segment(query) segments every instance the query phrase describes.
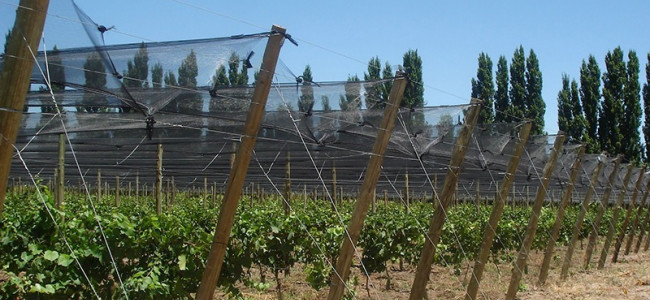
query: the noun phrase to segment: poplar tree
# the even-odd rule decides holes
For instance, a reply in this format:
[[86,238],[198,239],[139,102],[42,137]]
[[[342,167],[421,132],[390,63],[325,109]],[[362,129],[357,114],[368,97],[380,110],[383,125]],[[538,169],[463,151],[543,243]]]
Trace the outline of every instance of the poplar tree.
[[125,76],[124,81],[125,86],[132,88],[148,88],[149,85],[147,80],[148,78],[149,67],[148,64],[149,59],[148,55],[147,46],[142,42],[132,61],[127,61],[127,70],[123,72]]
[[570,100],[572,111],[572,115],[573,119],[569,130],[567,133],[573,140],[578,141],[584,141],[584,137],[585,133],[586,123],[580,99],[580,94],[578,84],[575,79],[572,79],[570,89]]
[[493,123],[494,119],[494,110],[493,106],[495,90],[494,89],[494,85],[492,73],[492,62],[490,58],[487,54],[482,52],[479,56],[478,61],[477,79],[472,78],[471,85],[472,83],[472,97],[480,99],[483,101],[478,120],[479,124]]
[[644,122],[643,130],[645,142],[645,160],[646,162],[650,161],[650,52],[647,55],[647,62],[645,67],[646,81],[643,86],[643,91],[642,89],[643,97],[643,107],[645,119]]
[[408,76],[408,81],[406,85],[401,104],[402,107],[416,108],[420,108],[424,106],[424,91],[422,73],[422,59],[418,54],[417,50],[408,50],[403,57],[403,66]]
[[152,86],[155,89],[162,87],[163,79],[163,68],[161,63],[157,63],[151,68]]
[[[48,67],[46,70],[49,76],[51,91],[55,93],[63,91],[65,87],[64,82],[65,84],[66,79],[63,65],[62,64],[62,60],[60,56],[60,52],[55,44],[52,50],[48,54]],[[55,106],[51,105],[45,105],[41,107],[41,112],[48,113],[55,113]]]
[[[365,85],[366,94],[365,99],[366,108],[371,109],[379,109],[384,108],[385,104],[380,96],[380,92],[381,84],[370,82]],[[364,73],[364,81],[377,81],[381,79],[381,63],[379,57],[375,57],[370,59],[368,63],[367,69],[368,73]]]
[[622,116],[623,121],[621,125],[622,139],[622,147],[623,153],[630,161],[639,162],[641,157],[641,146],[639,129],[641,124],[641,116],[642,114],[640,100],[639,68],[639,61],[635,51],[629,51],[628,54],[626,81],[623,91],[623,112]]
[[618,46],[615,50],[608,52],[605,58],[606,72],[602,75],[603,85],[603,94],[602,109],[599,115],[599,121],[598,134],[600,143],[602,150],[609,152],[611,154],[618,154],[623,153],[622,148],[622,140],[621,127],[623,120],[623,101],[624,95],[623,90],[627,79],[626,68],[623,59],[623,52]]
[[496,73],[495,73],[497,89],[494,96],[495,116],[494,122],[510,122],[512,119],[508,114],[510,103],[508,91],[509,74],[508,73],[508,64],[506,58],[502,55],[498,60]]
[[302,74],[303,83],[301,89],[301,94],[299,98],[298,107],[300,112],[310,115],[312,111],[314,104],[314,91],[312,85],[313,79],[311,69],[309,65],[307,65],[304,70]]
[[[83,66],[84,71],[85,85],[90,90],[104,90],[107,83],[106,70],[101,58],[98,53],[94,52],[88,56]],[[84,106],[80,108],[78,106],[77,110],[91,113],[106,112],[105,108],[100,107],[105,104],[105,96],[86,91],[83,97]]]
[[387,81],[385,81],[380,88],[380,99],[381,97],[383,103],[387,103],[388,101],[389,95],[392,88],[392,84],[393,84],[392,80],[387,80],[395,77],[395,74],[394,74],[391,66],[387,60],[382,71],[382,78]]
[[521,46],[515,50],[510,67],[510,90],[509,94],[510,98],[510,103],[508,112],[510,115],[511,120],[516,122],[522,120],[527,115],[525,114],[526,108],[526,77],[525,79],[526,67],[525,56],[523,46]]
[[598,134],[598,119],[601,112],[600,102],[601,98],[600,86],[601,74],[598,64],[594,56],[590,55],[586,63],[583,59],[580,71],[580,97],[585,119],[585,131],[584,140],[587,145],[587,152],[592,153],[596,153],[600,151],[600,148]]
[[181,62],[181,66],[178,69],[178,82],[179,86],[183,87],[192,88],[197,88],[197,83],[198,69],[197,60],[195,52],[191,50],[187,57]]
[[558,93],[557,99],[558,107],[558,124],[559,130],[569,133],[571,125],[573,121],[573,111],[571,101],[571,97],[570,80],[568,74],[562,74],[562,89]]
[[524,114],[526,118],[533,120],[533,126],[532,124],[531,134],[537,134],[535,135],[543,134],[544,124],[544,118],[546,106],[542,96],[542,84],[543,86],[542,74],[539,68],[539,62],[534,51],[531,49],[528,57],[526,60],[526,69],[525,76],[526,82],[525,105]]
[[361,108],[360,89],[359,79],[357,75],[349,76],[344,88],[345,90],[345,95],[340,95],[339,104],[341,110],[346,111],[350,111],[357,110]]

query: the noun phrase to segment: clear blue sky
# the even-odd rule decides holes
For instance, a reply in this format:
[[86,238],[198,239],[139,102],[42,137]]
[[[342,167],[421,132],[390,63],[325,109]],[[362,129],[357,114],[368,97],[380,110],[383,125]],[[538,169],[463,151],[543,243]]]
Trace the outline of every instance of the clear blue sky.
[[[601,71],[605,72],[604,55],[619,45],[625,51],[636,50],[641,64],[641,81],[646,82],[644,68],[650,48],[648,15],[650,11],[650,1],[637,0],[607,1],[598,0],[562,1],[378,1],[220,1],[198,0],[113,0],[109,1],[77,0],[77,4],[95,21],[108,26],[115,25],[118,31],[107,36],[107,43],[127,43],[145,40],[156,41],[216,37],[268,31],[272,24],[282,25],[301,44],[298,48],[286,42],[280,57],[294,73],[301,74],[306,64],[310,65],[316,81],[330,81],[345,80],[348,75],[357,74],[362,78],[368,60],[375,56],[394,65],[401,64],[403,52],[416,48],[423,60],[423,77],[426,105],[468,104],[471,90],[470,81],[476,74],[478,54],[485,51],[495,64],[501,54],[510,61],[515,48],[522,44],[527,54],[532,48],[539,59],[544,82],[543,97],[547,105],[545,130],[551,133],[557,132],[557,94],[561,87],[561,77],[564,72],[578,80],[581,61],[593,53],[599,62]],[[58,44],[60,48],[89,44],[82,35],[48,31],[48,24],[66,22],[65,18],[77,19],[69,7],[69,0],[51,0],[45,36],[48,45]],[[5,33],[13,24],[17,0],[0,0],[0,32]]]

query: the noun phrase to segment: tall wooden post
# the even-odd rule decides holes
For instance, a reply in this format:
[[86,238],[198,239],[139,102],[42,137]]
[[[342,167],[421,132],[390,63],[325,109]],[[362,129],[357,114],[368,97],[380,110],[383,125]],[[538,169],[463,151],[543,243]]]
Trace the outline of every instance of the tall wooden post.
[[404,200],[405,198],[405,204],[406,212],[409,213],[410,209],[410,200],[409,181],[408,171],[407,169],[404,177],[405,187],[405,195]]
[[64,160],[65,162],[65,137],[64,133],[59,135],[58,150],[58,163],[57,172],[56,183],[57,189],[56,187],[55,207],[60,208],[63,202],[64,198],[65,173]]
[[632,164],[628,167],[628,171],[624,179],[624,182],[618,198],[614,208],[613,216],[612,220],[609,225],[608,231],[598,264],[597,268],[600,269],[604,268],[606,260],[613,237],[616,231],[617,222],[619,215],[620,207],[622,204],[627,193],[627,188],[633,168]]
[[[640,218],[641,218],[644,207],[647,199],[648,193],[648,189],[650,186],[650,181],[649,181],[643,194],[642,199],[637,208],[632,225],[628,238],[624,254],[627,255],[629,254],[631,250],[634,237],[636,232],[639,227]],[[633,199],[637,199],[634,196]],[[645,166],[644,169],[645,172]]]
[[207,177],[204,177],[203,194],[203,207],[206,208],[208,207],[208,182]]
[[285,177],[285,184],[283,193],[284,199],[284,201],[282,201],[282,205],[284,209],[286,215],[289,215],[290,211],[291,188],[291,172],[290,157],[290,153],[288,150],[286,154]]
[[97,174],[97,201],[101,201],[102,193],[102,188],[101,173],[101,169],[98,169]]
[[598,229],[602,220],[605,211],[609,203],[609,199],[617,177],[621,161],[624,156],[620,155],[615,158],[614,163],[614,168],[610,174],[608,180],[608,184],[601,199],[601,204],[598,208],[597,214],[593,222],[591,231],[588,240],[587,246],[584,257],[583,264],[583,268],[587,269],[591,260],[592,255],[595,248],[597,237],[598,239]]
[[0,107],[4,108],[0,112],[0,216],[4,209],[4,204],[13,153],[13,146],[16,141],[17,134],[21,124],[23,108],[27,92],[30,85],[30,78],[34,62],[31,52],[37,52],[50,0],[21,0],[17,10],[14,26],[6,42],[6,54],[4,58],[4,65],[0,74]]
[[520,159],[523,153],[532,125],[532,121],[526,121],[520,130],[515,150],[507,168],[502,184],[499,189],[496,199],[495,199],[490,217],[482,239],[481,245],[474,267],[467,290],[465,299],[470,300],[476,299],[476,297],[482,276],[490,251],[503,210],[506,203],[508,193],[515,178],[515,173],[519,164]]
[[341,202],[338,201],[337,192],[337,179],[336,166],[335,161],[332,161],[332,171],[331,169],[332,175],[332,190],[333,206]]
[[115,179],[115,207],[118,207],[120,204],[120,183],[119,176],[116,176]]
[[586,145],[581,145],[576,158],[571,167],[570,178],[564,194],[558,209],[554,223],[544,256],[538,280],[541,286],[544,284],[547,278],[551,260],[563,221],[564,215],[568,204],[574,189],[574,183],[580,172],[581,168],[582,159],[586,150]]
[[[646,212],[646,217],[644,221],[643,220],[640,226],[639,235],[635,248],[635,253],[638,253],[640,249],[647,227],[646,227],[649,221],[650,223],[650,213]],[[650,180],[649,182],[643,197],[643,203],[646,203],[646,201],[650,191]],[[637,218],[641,219],[644,209],[643,211],[645,205],[641,205],[639,208],[639,212]]]
[[622,225],[621,230],[616,240],[614,252],[612,256],[612,263],[616,263],[618,259],[620,249],[622,245],[626,232],[628,228],[630,218],[634,208],[643,179],[645,171],[645,167],[642,167],[634,188],[633,195],[631,201],[628,206],[626,211],[626,215]]
[[571,239],[570,239],[563,263],[560,277],[564,279],[567,277],[574,250],[575,245],[578,239],[586,213],[588,209],[588,206],[592,199],[595,192],[595,186],[600,175],[602,168],[604,164],[604,159],[600,159],[598,164],[593,172],[588,190],[586,195],[582,202],[581,209],[579,213],[575,224],[572,233]]
[[[648,194],[648,188],[650,188],[650,180],[643,194],[642,200],[638,206],[637,205],[637,210],[634,217],[634,221],[632,225],[630,233],[629,233],[624,254],[628,256],[631,250],[632,245],[636,231],[639,229],[639,224],[647,198]],[[637,197],[632,197],[635,198]]]
[[139,172],[136,172],[135,185],[135,202],[138,203],[139,199],[140,190],[139,177]]
[[[414,281],[411,288],[410,295],[411,300],[422,300],[426,293],[426,288],[437,245],[440,239],[442,233],[442,229],[447,215],[446,211],[452,200],[456,184],[460,175],[461,166],[464,160],[468,147],[471,136],[478,118],[482,101],[477,99],[471,99],[469,111],[465,116],[464,123],[458,136],[455,143],[441,194],[437,194],[434,188],[433,197],[434,206],[438,201],[438,196],[441,203],[434,211],[425,242],[416,271]],[[437,186],[437,175],[434,178],[434,187]]]
[[259,75],[256,82],[253,96],[248,113],[241,140],[229,177],[214,237],[197,294],[195,299],[212,299],[220,274],[225,253],[242,189],[251,158],[252,152],[263,117],[280,50],[285,38],[286,29],[274,25],[271,29],[273,33],[267,43]]
[[398,74],[399,77],[395,79],[389,95],[389,99],[386,105],[383,116],[372,151],[362,185],[359,198],[355,205],[353,213],[348,225],[336,263],[336,272],[332,275],[330,288],[328,299],[333,300],[341,299],[345,292],[345,284],[350,272],[350,267],[357,242],[359,238],[372,196],[372,192],[375,188],[380,174],[386,147],[390,139],[395,124],[395,120],[398,113],[403,94],[408,80]]
[[[554,142],[554,146],[548,161],[544,167],[542,174],[541,185],[537,191],[525,236],[519,252],[517,260],[513,268],[509,287],[506,295],[506,299],[514,300],[518,291],[522,273],[526,266],[529,253],[537,229],[541,211],[546,195],[548,185],[553,172],[557,163],[558,157],[567,136],[562,132],[558,132]],[[528,190],[526,196],[528,199]]]
[[163,154],[163,149],[162,144],[159,143],[157,146],[157,161],[156,170],[155,191],[156,211],[157,215],[162,213],[162,176]]

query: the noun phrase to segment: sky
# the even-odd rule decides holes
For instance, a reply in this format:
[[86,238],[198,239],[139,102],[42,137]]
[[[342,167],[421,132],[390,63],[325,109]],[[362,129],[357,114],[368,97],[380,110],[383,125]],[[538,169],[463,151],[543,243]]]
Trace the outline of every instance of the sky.
[[[546,102],[545,129],[550,134],[557,132],[557,99],[563,73],[578,81],[581,62],[593,54],[604,72],[604,56],[619,45],[626,54],[630,50],[636,51],[641,65],[640,81],[646,82],[644,69],[650,47],[648,13],[650,9],[650,0],[626,0],[612,1],[592,0],[560,1],[556,0],[534,1],[382,1],[239,1],[181,0],[76,0],[77,4],[99,24],[117,27],[106,36],[107,45],[145,41],[164,41],[227,36],[268,31],[274,23],[281,26],[298,41],[299,47],[285,42],[279,59],[295,74],[300,74],[309,64],[315,81],[340,81],[355,73],[362,79],[369,60],[376,56],[394,66],[401,64],[403,54],[410,49],[417,50],[423,61],[423,78],[426,106],[468,104],[471,93],[471,79],[476,76],[478,55],[483,51],[491,57],[495,69],[499,56],[504,55],[509,63],[516,48],[523,46],[527,57],[531,48],[536,53],[543,76],[543,98]],[[75,33],[50,30],[58,23],[74,24],[76,17],[70,9],[70,0],[51,0],[44,33],[45,43],[63,48],[88,45],[87,37]],[[13,26],[18,0],[0,0],[0,32],[4,33]]]

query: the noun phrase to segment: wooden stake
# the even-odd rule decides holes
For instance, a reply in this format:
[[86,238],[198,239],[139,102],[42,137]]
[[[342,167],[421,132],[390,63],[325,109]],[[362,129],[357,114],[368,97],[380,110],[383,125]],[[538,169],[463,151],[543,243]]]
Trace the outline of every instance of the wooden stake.
[[602,168],[604,164],[604,158],[599,160],[599,162],[596,168],[593,172],[588,190],[586,195],[582,202],[581,209],[579,213],[575,224],[573,230],[571,238],[569,242],[568,247],[562,267],[560,278],[564,279],[568,276],[568,272],[572,258],[575,246],[580,234],[586,213],[588,209],[588,206],[592,199],[595,192],[595,188],[598,178],[600,175]]
[[627,208],[625,218],[621,227],[620,232],[616,240],[614,252],[612,256],[612,263],[616,263],[618,260],[619,252],[623,242],[629,224],[630,218],[634,208],[643,179],[645,171],[645,167],[642,167],[634,188],[632,199]]
[[628,237],[624,254],[628,256],[631,250],[634,237],[636,232],[639,228],[640,219],[641,219],[643,211],[648,195],[648,190],[650,187],[650,181],[649,181],[644,192],[641,203],[638,205],[633,224],[632,225],[631,231]]
[[226,249],[242,189],[259,129],[264,115],[266,103],[269,93],[281,47],[284,40],[286,29],[274,25],[271,30],[274,34],[270,36],[266,47],[260,72],[255,85],[255,89],[248,113],[241,140],[241,144],[237,152],[229,177],[214,237],[197,294],[195,299],[212,299],[220,274]]
[[158,215],[162,214],[162,176],[163,154],[163,149],[162,144],[159,143],[157,147],[157,160],[156,171],[155,190],[156,212]]
[[515,178],[515,174],[526,143],[528,139],[532,123],[531,121],[526,121],[520,130],[514,152],[509,164],[501,186],[498,192],[498,197],[495,199],[490,217],[482,239],[481,246],[477,257],[467,290],[465,299],[470,300],[476,299],[476,297],[482,276],[496,232],[510,189]]
[[119,176],[116,176],[115,179],[115,207],[119,207],[120,203],[120,183]]
[[64,163],[65,159],[65,137],[64,133],[59,135],[58,152],[58,164],[56,182],[57,184],[55,202],[55,207],[59,209],[62,205],[64,198],[65,171]]
[[[647,225],[650,221],[650,213],[646,211],[646,216],[645,220],[641,223],[641,226],[638,239],[635,248],[635,253],[638,253],[640,249],[647,227]],[[644,193],[644,198],[643,203],[645,203],[650,191],[650,182],[649,180],[648,186],[645,192]],[[643,206],[645,205],[641,205],[639,209],[640,213],[639,212],[638,218],[640,219],[643,213],[644,213]]]
[[139,201],[140,188],[139,179],[139,172],[136,172],[135,185],[135,202],[138,203]]
[[[425,240],[431,242],[425,242],[416,271],[415,278],[411,288],[410,295],[410,300],[419,300],[425,297],[427,284],[437,245],[440,239],[446,215],[446,209],[450,204],[455,190],[453,190],[460,175],[460,168],[463,162],[473,130],[477,121],[481,105],[481,100],[476,99],[472,99],[470,105],[469,111],[465,116],[465,120],[451,154],[452,155],[443,186],[442,194],[439,195],[434,192],[433,197],[434,207],[437,202],[436,198],[440,195],[441,206],[437,206],[432,217],[427,235],[429,238]],[[434,179],[434,187],[437,183],[437,175]]]
[[619,197],[615,205],[612,220],[609,225],[608,231],[603,249],[601,251],[601,255],[598,264],[598,269],[604,268],[606,260],[613,237],[616,231],[617,221],[619,218],[620,209],[619,209],[622,204],[627,193],[627,188],[633,168],[632,164],[628,167],[628,171],[624,179],[623,186],[619,194]]
[[332,189],[333,193],[332,197],[333,199],[333,203],[336,204],[341,203],[338,201],[337,192],[337,178],[335,161],[332,161]]
[[574,183],[580,172],[581,168],[582,159],[586,150],[586,145],[583,144],[578,151],[576,159],[572,164],[570,178],[566,189],[558,209],[552,229],[550,238],[546,248],[538,281],[540,285],[544,284],[547,278],[551,259],[553,255],[554,249],[561,229],[566,208],[571,198],[574,188]]
[[208,184],[207,177],[204,177],[203,195],[203,207],[206,208],[208,207]]
[[37,51],[49,5],[49,0],[21,0],[17,10],[13,29],[6,42],[6,50],[3,67],[0,76],[0,114],[0,215],[2,215],[13,153],[18,131],[21,125],[23,108],[30,82],[34,60],[31,53]]
[[[528,225],[515,265],[512,270],[511,278],[508,290],[505,299],[514,300],[517,292],[519,288],[519,284],[522,276],[522,272],[526,267],[529,253],[537,229],[541,211],[546,195],[547,188],[551,177],[557,163],[558,157],[566,137],[564,133],[559,131],[555,139],[553,150],[550,155],[549,159],[544,167],[541,182],[541,187],[537,189],[536,195]],[[526,195],[528,206],[528,185]]]
[[98,169],[97,174],[97,201],[101,201],[102,194],[102,190],[101,173],[101,169]]
[[290,214],[290,210],[291,188],[291,172],[290,157],[290,153],[288,150],[286,154],[285,177],[285,184],[283,193],[284,199],[284,201],[282,201],[282,205],[284,209],[285,213],[285,215],[289,215]]
[[406,213],[408,214],[410,211],[410,199],[409,182],[408,171],[407,169],[404,176],[405,188],[405,203]]
[[395,121],[407,82],[406,78],[400,76],[394,80],[384,112],[383,116],[372,151],[362,185],[359,198],[355,205],[353,213],[348,225],[346,233],[347,237],[343,241],[336,263],[336,272],[332,276],[331,281],[331,285],[328,297],[329,300],[337,300],[343,297],[346,288],[345,284],[350,272],[350,267],[357,242],[359,238],[372,196],[372,192],[375,188],[380,174],[386,147],[390,139],[395,123]]
[[620,167],[620,163],[623,157],[624,156],[620,155],[615,158],[614,163],[614,168],[610,174],[608,180],[608,184],[601,199],[601,204],[598,208],[597,214],[592,224],[592,225],[583,261],[583,268],[588,269],[596,244],[597,239],[599,234],[598,231],[601,222],[606,209],[609,204],[609,199],[617,177],[618,175],[618,171]]

